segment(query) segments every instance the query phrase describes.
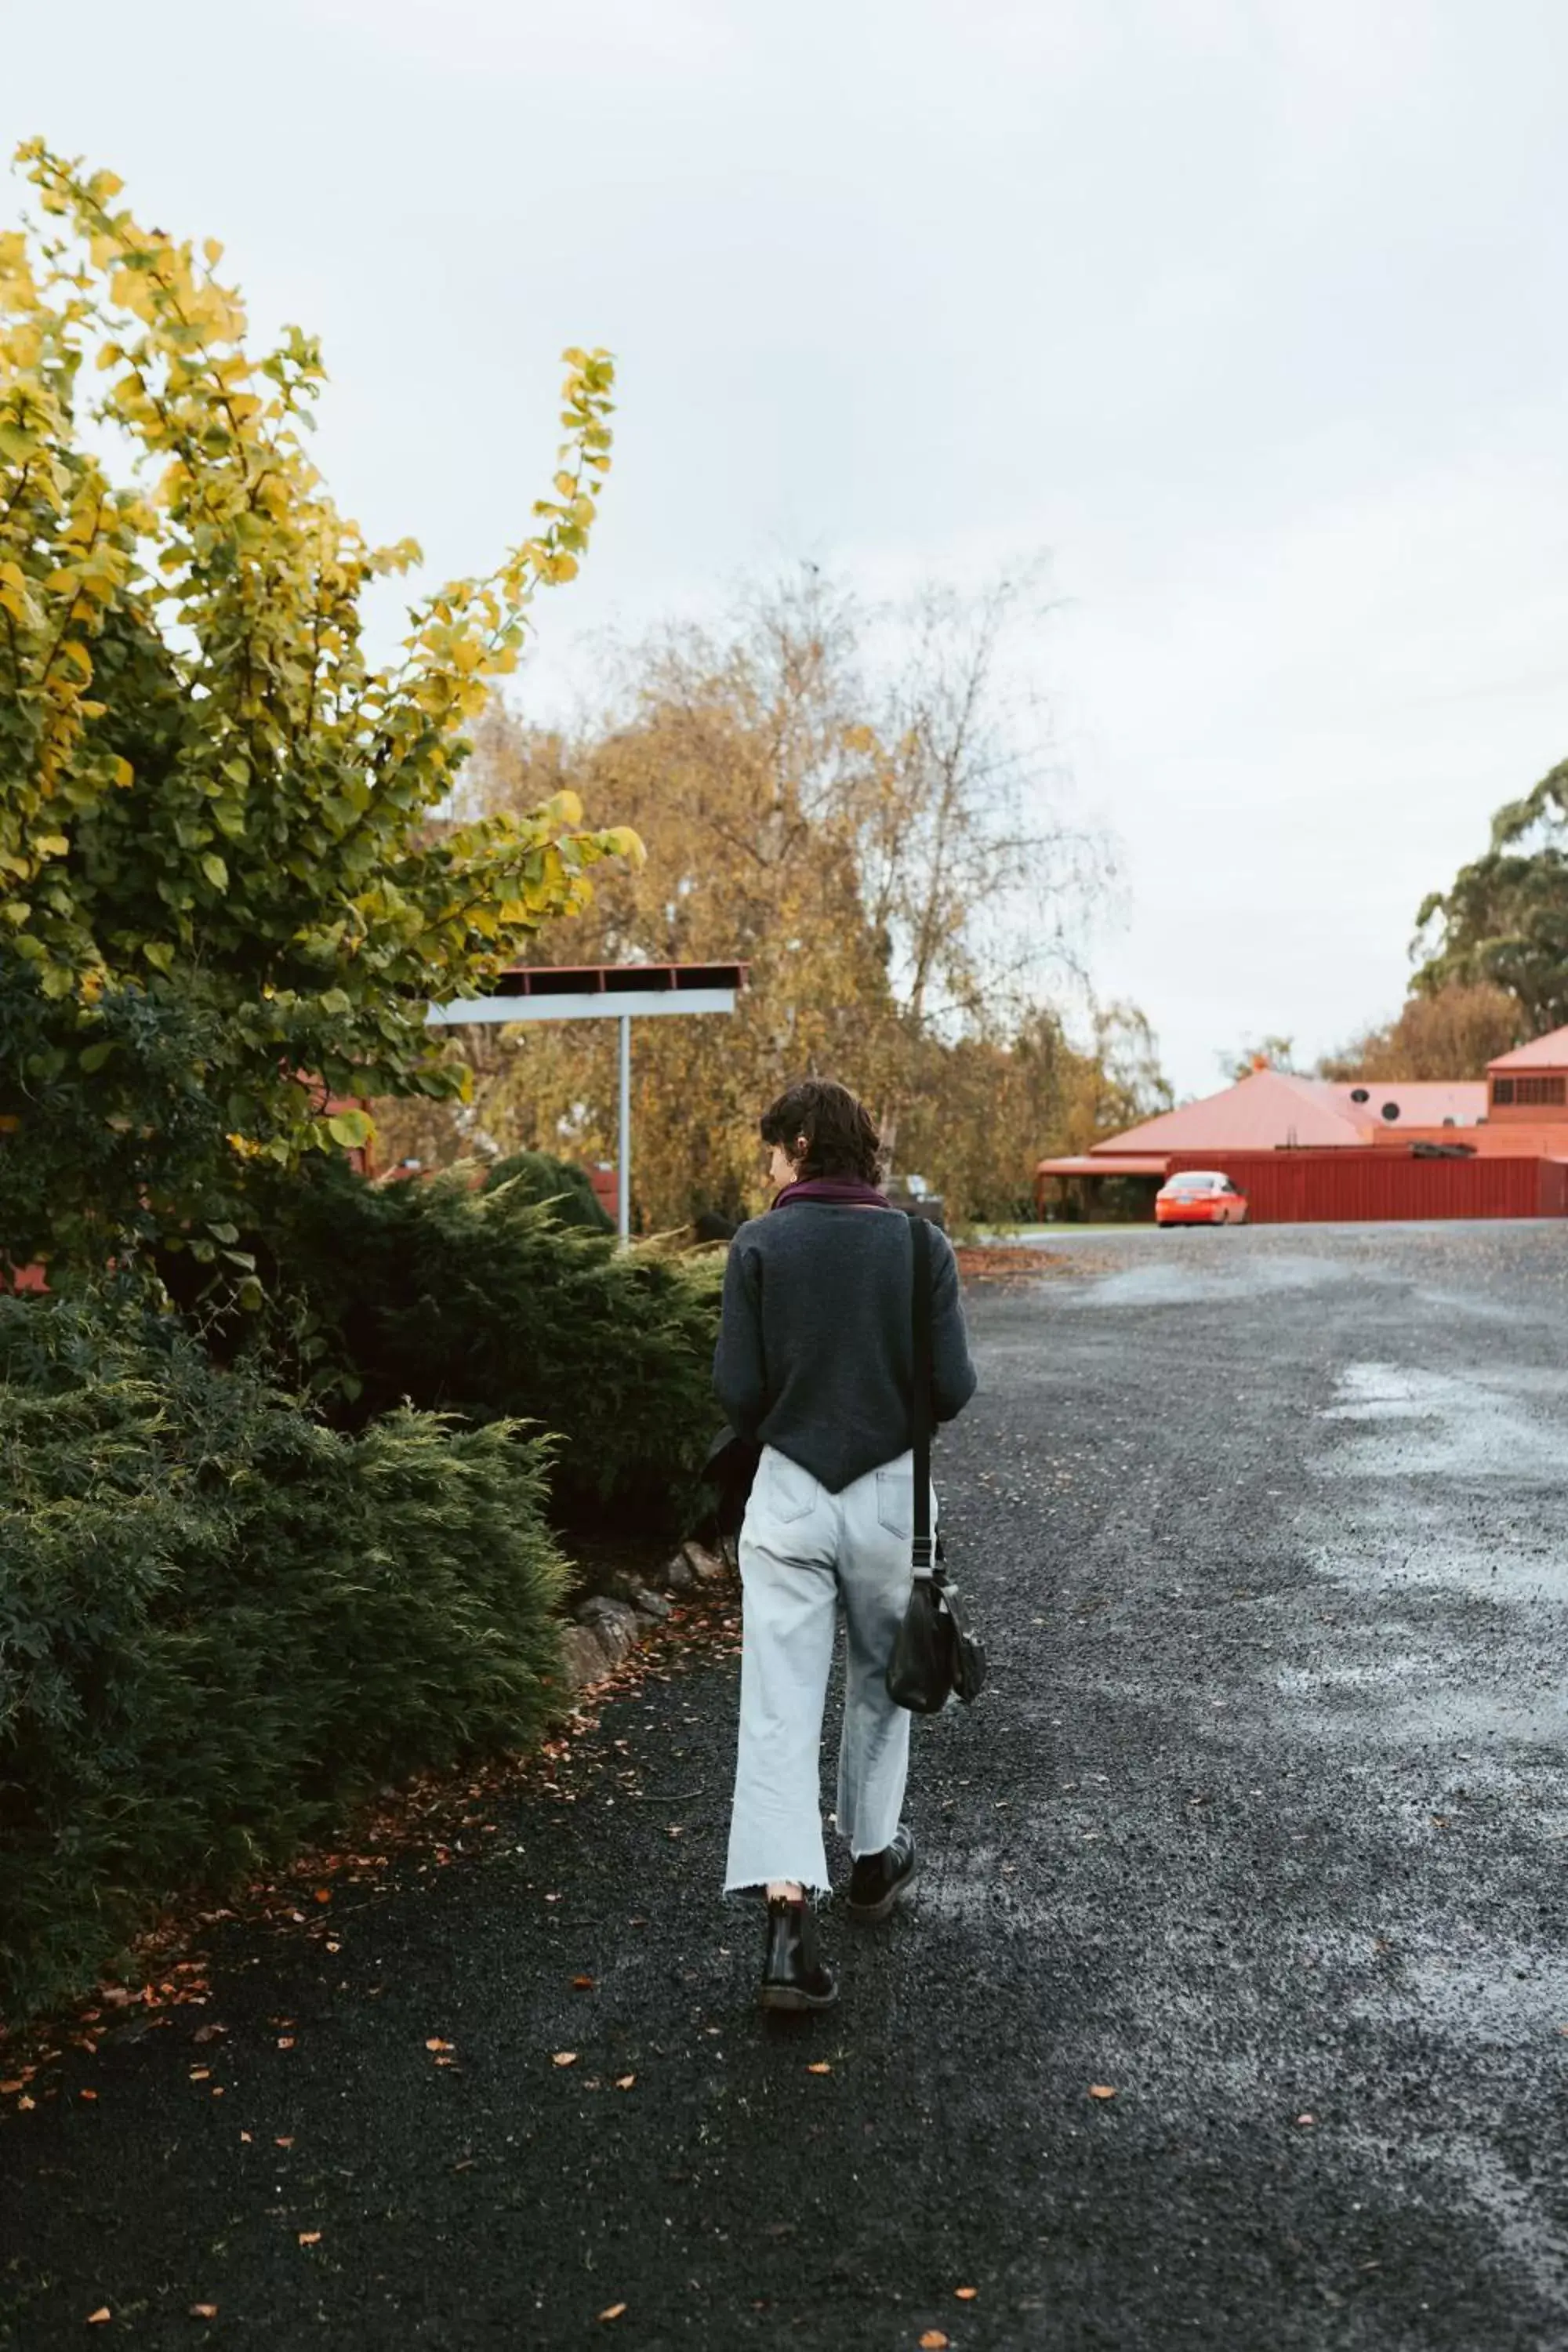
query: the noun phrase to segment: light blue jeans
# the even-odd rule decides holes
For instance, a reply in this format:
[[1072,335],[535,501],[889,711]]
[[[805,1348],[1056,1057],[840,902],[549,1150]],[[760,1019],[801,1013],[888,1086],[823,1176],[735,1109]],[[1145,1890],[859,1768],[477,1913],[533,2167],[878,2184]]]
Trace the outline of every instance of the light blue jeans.
[[821,1727],[840,1601],[847,1626],[847,1675],[837,1795],[837,1825],[855,1857],[885,1850],[900,1822],[907,1777],[910,1716],[889,1698],[883,1677],[911,1585],[912,1456],[906,1453],[832,1495],[801,1466],[771,1447],[763,1449],[741,1533],[738,1553],[743,1590],[743,1642],[737,1768],[725,1888],[730,1891],[793,1880],[817,1893],[829,1889],[820,1802]]

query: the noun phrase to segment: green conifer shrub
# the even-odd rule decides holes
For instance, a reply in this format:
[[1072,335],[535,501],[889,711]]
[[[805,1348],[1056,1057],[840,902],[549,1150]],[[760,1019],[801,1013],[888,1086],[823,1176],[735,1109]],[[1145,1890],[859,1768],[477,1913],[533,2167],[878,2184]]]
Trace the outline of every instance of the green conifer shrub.
[[484,1191],[491,1193],[506,1184],[517,1187],[521,1198],[537,1202],[550,1202],[558,1223],[601,1233],[613,1233],[616,1227],[595,1191],[585,1169],[537,1151],[522,1150],[495,1161],[485,1179]]
[[553,1612],[568,1576],[543,1519],[546,1446],[501,1420],[466,1429],[402,1408],[354,1435],[329,1429],[244,1369],[224,1372],[174,1327],[153,1332],[74,1303],[0,1299],[0,2015],[12,2020],[77,1993],[114,1963],[131,1933],[170,1898],[222,1890],[290,1854],[383,1780],[530,1743],[553,1704],[560,1657]]
[[560,1524],[605,1531],[674,1537],[691,1531],[709,1503],[698,1474],[721,1416],[710,1389],[722,1268],[712,1257],[618,1246],[613,1234],[561,1224],[554,1206],[531,1200],[525,1181],[475,1191],[470,1170],[378,1186],[339,1165],[282,1189],[265,1235],[248,1237],[274,1289],[307,1316],[313,1378],[326,1411],[342,1425],[356,1427],[406,1399],[419,1408],[456,1413],[475,1423],[512,1417],[539,1423],[555,1436],[549,1466],[551,1507]]

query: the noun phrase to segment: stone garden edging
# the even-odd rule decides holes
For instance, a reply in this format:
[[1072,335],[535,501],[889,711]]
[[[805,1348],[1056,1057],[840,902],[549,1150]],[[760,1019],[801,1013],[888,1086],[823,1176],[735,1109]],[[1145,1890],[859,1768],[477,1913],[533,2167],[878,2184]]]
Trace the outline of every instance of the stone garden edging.
[[731,1580],[732,1570],[722,1555],[692,1541],[682,1545],[646,1583],[623,1576],[613,1579],[608,1589],[580,1602],[563,1629],[561,1638],[565,1683],[574,1696],[605,1679],[670,1615],[672,1601]]

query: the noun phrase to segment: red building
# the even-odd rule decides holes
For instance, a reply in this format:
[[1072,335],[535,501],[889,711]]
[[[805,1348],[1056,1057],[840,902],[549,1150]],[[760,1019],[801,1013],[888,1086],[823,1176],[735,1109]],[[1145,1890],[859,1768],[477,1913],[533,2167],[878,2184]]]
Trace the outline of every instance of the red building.
[[1369,1081],[1348,1084],[1300,1077],[1264,1067],[1213,1097],[1166,1113],[1079,1155],[1041,1160],[1036,1174],[1037,1204],[1043,1214],[1054,1183],[1059,1196],[1078,1192],[1090,1210],[1108,1179],[1142,1179],[1150,1196],[1166,1177],[1194,1169],[1221,1170],[1247,1193],[1253,1223],[1568,1215],[1568,1027],[1493,1061],[1482,1079],[1449,1083]]

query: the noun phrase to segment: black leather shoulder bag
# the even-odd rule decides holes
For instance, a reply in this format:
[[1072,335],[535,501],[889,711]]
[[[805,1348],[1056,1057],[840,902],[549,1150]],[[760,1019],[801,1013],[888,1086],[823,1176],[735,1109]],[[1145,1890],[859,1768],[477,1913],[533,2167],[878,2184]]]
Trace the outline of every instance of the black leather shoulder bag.
[[987,1662],[982,1643],[966,1630],[955,1606],[956,1589],[945,1576],[940,1536],[933,1546],[931,1525],[931,1443],[933,1411],[931,1236],[925,1219],[911,1217],[911,1307],[913,1347],[913,1504],[911,1555],[914,1583],[886,1673],[887,1690],[895,1703],[921,1715],[940,1711],[953,1696],[971,1704],[984,1684]]

